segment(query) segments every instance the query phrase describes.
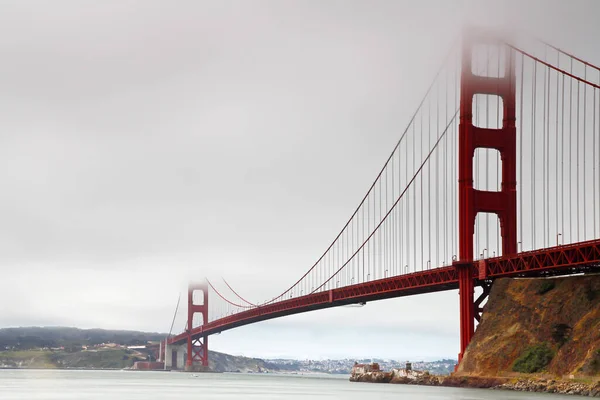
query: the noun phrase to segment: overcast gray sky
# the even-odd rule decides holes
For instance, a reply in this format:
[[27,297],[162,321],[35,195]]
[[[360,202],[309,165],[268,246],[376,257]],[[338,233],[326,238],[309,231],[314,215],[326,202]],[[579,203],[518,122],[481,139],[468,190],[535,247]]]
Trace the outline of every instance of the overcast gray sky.
[[[49,325],[168,331],[178,293],[185,291],[188,280],[223,276],[246,297],[256,302],[280,293],[313,263],[349,217],[392,149],[463,22],[474,21],[491,25],[515,23],[588,60],[600,64],[598,47],[600,2],[594,1],[230,1],[51,1],[0,0],[0,322],[0,326]],[[419,358],[455,357],[458,352],[458,297],[456,291],[370,303],[364,308],[338,308],[278,319],[233,330],[211,338],[211,348],[229,353],[268,357],[362,357]],[[181,312],[175,331],[182,331],[185,321]]]

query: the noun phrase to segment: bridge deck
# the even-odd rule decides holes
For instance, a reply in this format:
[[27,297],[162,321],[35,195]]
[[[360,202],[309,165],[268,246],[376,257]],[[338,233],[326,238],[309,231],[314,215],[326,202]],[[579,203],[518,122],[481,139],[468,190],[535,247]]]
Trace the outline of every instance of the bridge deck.
[[[383,299],[455,289],[458,289],[458,277],[454,266],[448,266],[373,281],[329,290],[271,303],[213,321],[171,338],[168,343],[181,343],[187,340],[190,333],[194,338],[215,334],[244,325],[284,316],[316,310]],[[546,276],[561,274],[572,274],[595,270],[600,267],[600,239],[580,243],[560,246],[502,257],[490,258],[474,262],[474,279],[479,283],[484,280],[502,277]]]

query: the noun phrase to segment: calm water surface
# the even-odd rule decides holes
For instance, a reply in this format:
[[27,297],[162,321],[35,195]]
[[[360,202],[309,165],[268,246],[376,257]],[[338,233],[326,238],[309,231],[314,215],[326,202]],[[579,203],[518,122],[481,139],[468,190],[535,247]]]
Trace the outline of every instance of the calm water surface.
[[301,399],[308,398],[312,400],[325,399],[369,400],[376,399],[472,400],[507,399],[543,399],[550,400],[569,399],[574,400],[574,396],[564,396],[549,394],[534,394],[503,391],[427,387],[384,384],[350,383],[346,377],[279,375],[227,374],[199,374],[195,376],[187,373],[173,372],[99,371],[19,370],[0,370],[0,399],[29,399],[33,400],[46,399],[140,400],[173,399],[181,400],[190,399]]

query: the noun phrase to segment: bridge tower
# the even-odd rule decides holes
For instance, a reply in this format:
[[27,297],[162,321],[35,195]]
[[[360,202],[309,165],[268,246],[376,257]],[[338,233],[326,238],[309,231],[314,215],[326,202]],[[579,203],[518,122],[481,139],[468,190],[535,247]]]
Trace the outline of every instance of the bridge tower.
[[[187,349],[186,370],[204,369],[208,369],[208,336],[193,338],[191,332],[193,325],[193,318],[195,313],[200,313],[203,319],[202,323],[205,324],[208,322],[208,284],[205,282],[198,284],[190,284],[188,290],[188,296],[187,341]],[[195,304],[193,294],[197,291],[202,291],[202,304]],[[199,362],[201,367],[197,368]]]
[[[473,53],[476,46],[497,46],[499,55],[503,45],[500,40],[472,28],[465,32],[463,39],[460,104],[459,144],[459,261],[455,263],[459,281],[460,313],[460,361],[474,333],[474,321],[475,317],[474,290],[475,269],[473,264],[475,219],[478,213],[493,213],[499,216],[503,255],[513,254],[517,252],[516,141],[515,111],[516,99],[516,87],[515,66],[513,52],[506,47],[504,76],[494,77],[476,75],[473,71]],[[499,151],[502,162],[502,179],[501,190],[497,192],[476,190],[473,186],[473,159],[477,148],[495,149]],[[503,103],[502,127],[496,129],[476,127],[473,122],[473,99],[476,94],[500,96]]]

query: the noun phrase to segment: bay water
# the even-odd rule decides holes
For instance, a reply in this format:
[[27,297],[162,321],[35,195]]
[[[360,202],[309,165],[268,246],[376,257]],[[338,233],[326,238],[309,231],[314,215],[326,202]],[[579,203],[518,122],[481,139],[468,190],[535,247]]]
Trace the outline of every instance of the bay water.
[[573,396],[502,391],[483,389],[469,389],[388,384],[354,383],[348,381],[348,376],[322,375],[230,374],[196,374],[180,372],[112,371],[68,370],[0,370],[0,400],[41,400],[100,400],[217,399],[221,400],[238,399],[309,399],[313,400],[328,399],[363,400],[368,399],[471,400],[512,399],[573,399]]

